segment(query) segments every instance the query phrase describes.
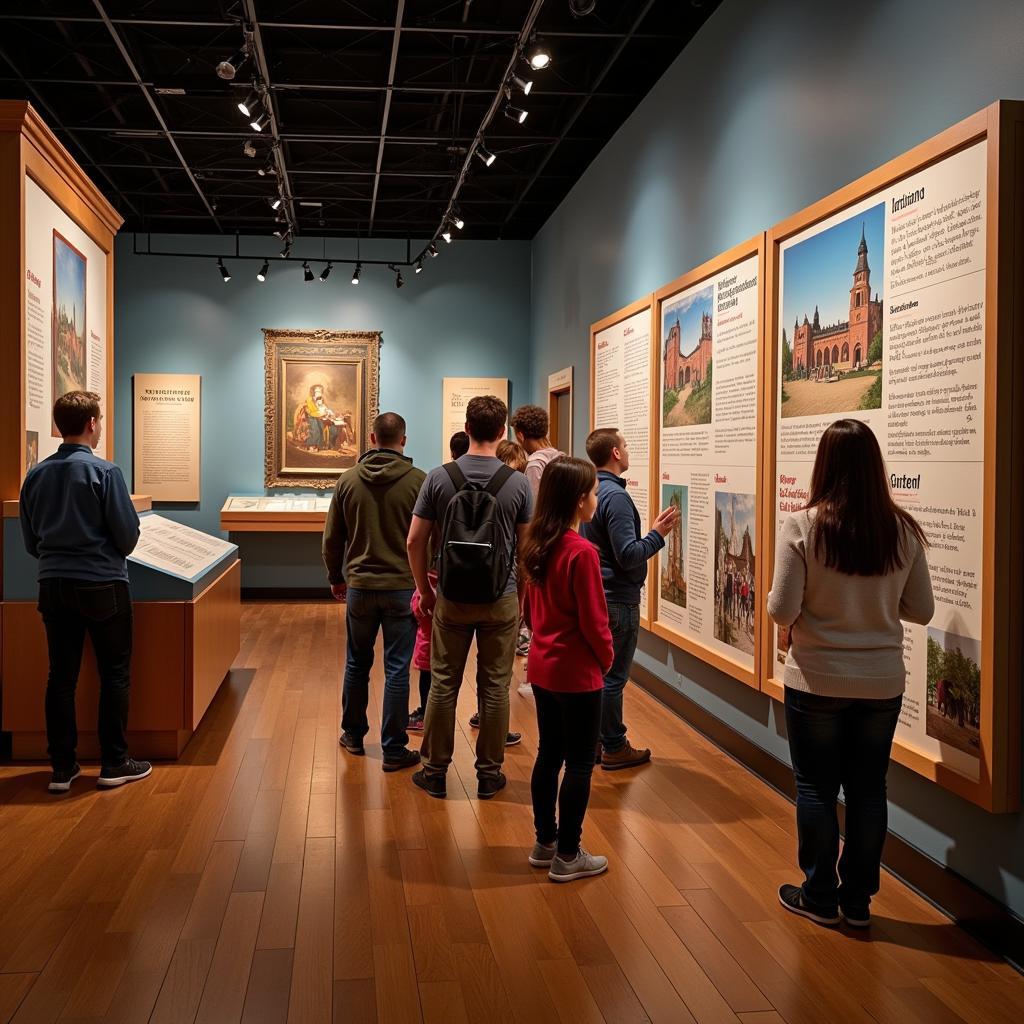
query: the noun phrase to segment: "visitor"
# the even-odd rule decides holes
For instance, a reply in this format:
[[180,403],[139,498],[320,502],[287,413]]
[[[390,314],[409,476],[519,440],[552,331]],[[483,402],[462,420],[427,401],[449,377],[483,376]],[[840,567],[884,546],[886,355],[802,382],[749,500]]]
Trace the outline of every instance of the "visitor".
[[[841,419],[826,429],[817,448],[807,506],[786,518],[778,537],[774,578],[766,609],[777,624],[792,629],[784,673],[786,722],[797,789],[798,858],[805,877],[802,885],[782,885],[778,896],[784,908],[821,924],[870,925],[870,898],[878,891],[880,859],[887,829],[886,776],[905,685],[902,620],[927,625],[935,611],[923,533],[916,521],[892,500],[880,446],[870,428],[856,419]],[[846,837],[841,857],[836,802],[842,786],[846,804]]]
[[[531,489],[534,503],[537,499],[539,484],[546,466],[556,458],[564,454],[552,445],[548,436],[549,426],[549,415],[543,408],[535,405],[523,405],[516,410],[510,421],[516,440],[523,448],[527,455],[527,466],[525,473]],[[517,656],[525,657],[529,654],[530,636],[528,628],[524,627],[519,630],[516,651]]]
[[497,458],[516,471],[525,474],[528,463],[527,453],[520,443],[507,440],[502,440],[498,446],[496,453]]
[[[446,796],[446,775],[454,747],[456,702],[471,643],[477,641],[477,691],[480,725],[475,749],[479,799],[491,799],[508,781],[501,770],[508,731],[508,695],[521,607],[516,569],[516,552],[532,511],[532,499],[527,479],[502,463],[494,454],[506,430],[507,406],[495,396],[478,396],[468,402],[466,428],[471,440],[469,452],[452,463],[436,468],[427,476],[417,500],[408,537],[408,553],[422,609],[434,619],[431,641],[431,681],[425,714],[422,748],[424,767],[413,776],[415,784],[436,798]],[[436,595],[428,578],[430,539],[437,525],[441,528],[438,590]]]
[[413,579],[406,556],[405,541],[416,498],[425,475],[404,453],[407,422],[399,415],[388,411],[374,420],[370,437],[371,448],[360,459],[356,466],[339,478],[327,513],[322,549],[333,598],[346,602],[346,661],[343,686],[340,745],[352,755],[364,756],[364,738],[368,731],[369,680],[377,634],[383,632],[384,687],[381,723],[382,768],[388,773],[419,764],[419,753],[408,748],[409,668],[416,638],[416,620],[411,610]]
[[47,743],[52,772],[48,788],[53,793],[67,792],[82,772],[78,762],[75,696],[86,633],[92,640],[100,681],[97,733],[102,757],[97,786],[111,788],[150,776],[152,764],[129,757],[126,736],[129,712],[133,617],[126,560],[139,541],[140,522],[119,466],[95,456],[103,428],[99,394],[74,390],[56,399],[52,418],[63,439],[58,451],[27,472],[20,494],[20,521],[26,549],[38,562],[39,604],[47,638],[49,669],[45,697]]
[[587,437],[586,448],[588,456],[597,468],[598,502],[593,518],[581,525],[580,531],[598,550],[615,659],[604,675],[601,715],[600,744],[595,744],[596,758],[604,770],[619,770],[648,762],[652,756],[649,748],[635,749],[629,741],[623,715],[623,694],[629,675],[638,638],[641,591],[647,576],[647,562],[665,546],[665,539],[679,523],[679,507],[671,506],[660,513],[650,531],[642,537],[640,516],[627,490],[624,475],[629,467],[628,442],[616,428],[599,428]]
[[[409,713],[408,731],[422,733],[424,716],[430,688],[431,678],[430,666],[431,646],[432,616],[422,608],[418,591],[414,590],[411,600],[411,609],[417,623],[417,629],[413,655],[413,666],[419,673],[418,687],[419,701],[418,707]],[[437,571],[431,568],[428,572],[428,580],[432,589],[436,592],[437,584]]]
[[580,844],[583,822],[589,800],[595,746],[600,732],[603,680],[614,658],[599,557],[593,545],[576,532],[577,525],[590,521],[598,505],[598,481],[594,466],[583,460],[564,457],[552,461],[542,477],[536,509],[521,550],[522,572],[527,581],[526,616],[533,632],[527,672],[535,697],[539,742],[530,784],[537,842],[528,858],[531,866],[548,868],[551,881],[566,882],[599,874],[607,870],[607,857],[589,854]]
[[470,439],[465,430],[454,432],[451,437],[449,443],[450,456],[453,461],[467,453],[470,445]]

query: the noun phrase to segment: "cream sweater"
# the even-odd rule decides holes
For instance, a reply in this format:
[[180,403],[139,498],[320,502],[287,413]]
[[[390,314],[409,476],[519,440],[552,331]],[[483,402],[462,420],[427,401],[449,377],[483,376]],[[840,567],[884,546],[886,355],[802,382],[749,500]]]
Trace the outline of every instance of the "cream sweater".
[[777,538],[774,578],[767,604],[768,614],[781,626],[792,626],[784,676],[785,686],[830,697],[887,698],[903,694],[906,674],[903,656],[903,620],[926,625],[933,618],[934,602],[926,556],[921,544],[911,532],[904,530],[902,568],[883,576],[864,577],[844,574],[826,566],[814,556],[810,536],[815,512],[806,510],[790,514]]

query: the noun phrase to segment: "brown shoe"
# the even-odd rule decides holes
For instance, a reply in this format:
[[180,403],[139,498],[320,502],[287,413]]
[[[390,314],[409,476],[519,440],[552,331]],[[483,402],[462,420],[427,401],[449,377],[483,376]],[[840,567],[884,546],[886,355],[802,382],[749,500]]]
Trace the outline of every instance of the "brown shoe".
[[601,762],[602,769],[606,771],[613,771],[637,766],[649,762],[651,758],[651,752],[648,748],[636,749],[627,741],[621,749],[615,752],[603,751]]

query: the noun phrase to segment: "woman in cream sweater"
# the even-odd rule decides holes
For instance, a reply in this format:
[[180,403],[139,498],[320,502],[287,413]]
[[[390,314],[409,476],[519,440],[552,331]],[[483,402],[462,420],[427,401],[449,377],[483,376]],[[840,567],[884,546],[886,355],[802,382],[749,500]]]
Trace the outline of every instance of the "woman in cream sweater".
[[[887,828],[886,776],[895,728],[899,719],[906,677],[902,620],[927,625],[935,609],[925,551],[927,539],[916,521],[892,500],[880,447],[872,431],[860,421],[845,418],[830,425],[818,446],[807,507],[789,516],[778,535],[773,583],[767,610],[777,624],[792,627],[784,677],[786,722],[797,789],[798,860],[806,878],[801,886],[783,885],[778,894],[784,908],[822,924],[869,925],[869,899],[878,891],[881,854]],[[840,857],[837,799],[842,786],[846,804],[846,840]]]

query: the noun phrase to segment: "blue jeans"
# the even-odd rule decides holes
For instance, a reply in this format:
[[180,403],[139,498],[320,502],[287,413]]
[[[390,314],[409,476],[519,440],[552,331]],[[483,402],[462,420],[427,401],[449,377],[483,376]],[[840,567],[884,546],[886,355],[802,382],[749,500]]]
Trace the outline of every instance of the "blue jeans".
[[608,602],[609,623],[615,658],[604,680],[601,715],[601,741],[603,749],[611,753],[621,750],[626,744],[627,731],[623,719],[623,691],[629,676],[637,643],[639,628],[639,606],[614,602]]
[[383,631],[384,673],[385,677],[382,714],[381,744],[384,760],[397,756],[408,743],[407,732],[410,664],[414,648],[417,625],[410,606],[413,589],[375,591],[350,587],[347,593],[346,625],[347,635],[346,663],[343,689],[341,730],[361,740],[368,731],[367,710],[370,672],[374,661],[374,648],[378,632]]
[[[886,778],[892,743],[902,704],[902,695],[884,699],[835,698],[785,688],[786,721],[797,789],[797,818],[800,868],[804,871],[803,898],[812,907],[832,912],[838,903],[846,911],[865,912],[880,883],[880,861],[887,830]],[[846,834],[843,852],[839,856],[839,827],[836,803],[841,785],[846,802]]]

